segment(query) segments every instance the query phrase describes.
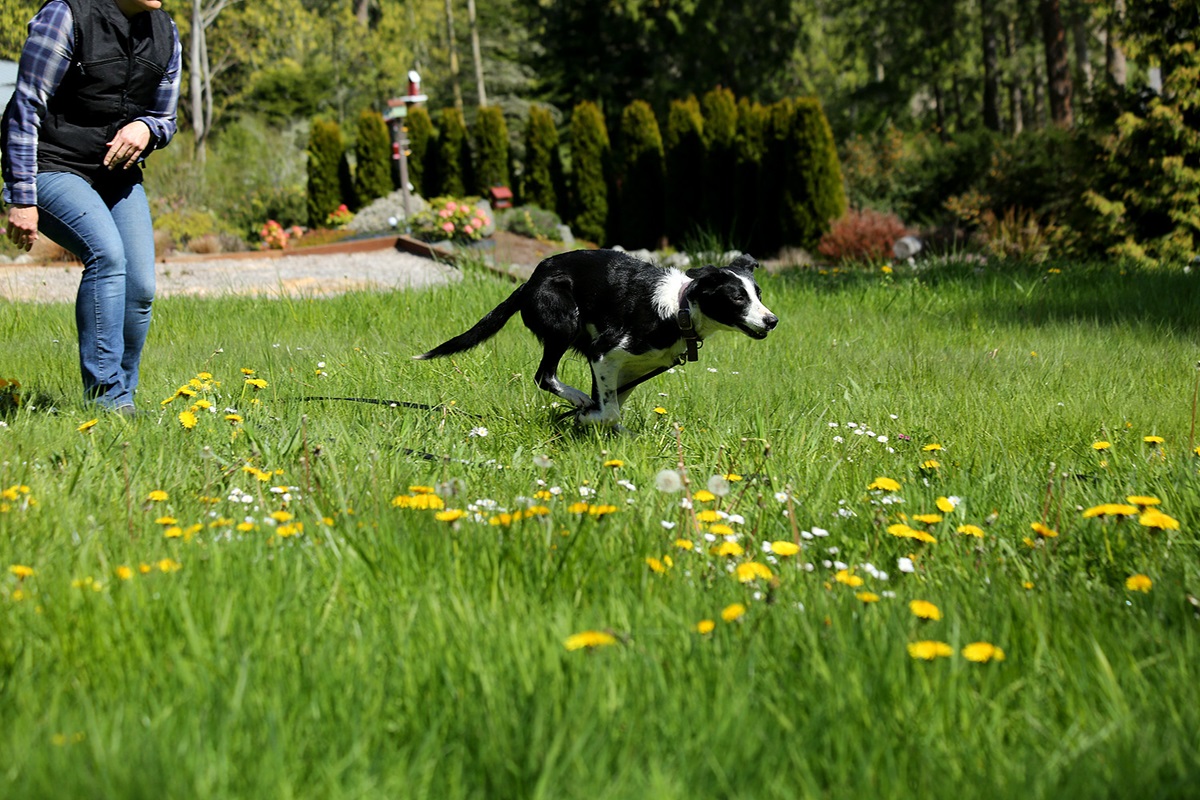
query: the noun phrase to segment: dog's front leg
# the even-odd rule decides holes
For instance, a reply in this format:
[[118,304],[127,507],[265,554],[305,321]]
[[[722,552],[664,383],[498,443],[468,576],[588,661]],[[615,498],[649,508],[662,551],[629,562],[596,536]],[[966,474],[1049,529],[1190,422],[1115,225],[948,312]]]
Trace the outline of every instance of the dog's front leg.
[[611,358],[602,355],[599,359],[590,362],[593,378],[593,396],[596,406],[592,408],[582,408],[575,415],[580,423],[610,426],[617,426],[620,415],[620,406],[617,394],[619,384],[620,364]]
[[566,350],[564,346],[547,343],[544,348],[543,356],[535,376],[535,383],[544,390],[552,393],[568,401],[578,409],[586,409],[594,405],[592,399],[580,390],[564,383],[557,377],[557,367]]

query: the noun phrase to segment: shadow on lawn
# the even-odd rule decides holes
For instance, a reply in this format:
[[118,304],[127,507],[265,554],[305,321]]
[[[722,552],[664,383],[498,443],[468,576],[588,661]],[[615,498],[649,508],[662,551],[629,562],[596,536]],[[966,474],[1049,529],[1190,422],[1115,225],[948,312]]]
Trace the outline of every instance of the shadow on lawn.
[[915,280],[952,298],[958,295],[972,314],[986,316],[999,322],[1028,325],[1077,321],[1094,324],[1162,326],[1186,332],[1200,330],[1200,273],[1179,270],[1145,271],[1108,264],[1068,265],[1038,265],[995,262],[987,267],[963,263],[946,263],[914,270],[900,267],[890,277],[878,269],[800,270],[780,274],[777,279],[790,285],[807,287],[818,293],[862,292],[888,282],[902,290],[904,283]]

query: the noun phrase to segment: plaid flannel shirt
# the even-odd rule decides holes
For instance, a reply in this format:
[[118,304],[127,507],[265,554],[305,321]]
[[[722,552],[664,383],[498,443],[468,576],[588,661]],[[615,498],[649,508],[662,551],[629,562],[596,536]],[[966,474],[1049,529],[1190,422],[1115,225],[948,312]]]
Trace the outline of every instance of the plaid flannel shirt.
[[[74,47],[74,28],[72,12],[66,0],[51,0],[31,20],[28,27],[28,37],[20,57],[11,118],[6,138],[8,149],[4,181],[3,198],[7,203],[17,205],[36,205],[36,188],[38,132],[50,98],[58,88],[71,64]],[[153,147],[165,147],[176,132],[176,109],[178,104],[180,84],[181,47],[177,29],[172,21],[174,44],[172,59],[145,115],[135,118],[147,125],[154,137]]]

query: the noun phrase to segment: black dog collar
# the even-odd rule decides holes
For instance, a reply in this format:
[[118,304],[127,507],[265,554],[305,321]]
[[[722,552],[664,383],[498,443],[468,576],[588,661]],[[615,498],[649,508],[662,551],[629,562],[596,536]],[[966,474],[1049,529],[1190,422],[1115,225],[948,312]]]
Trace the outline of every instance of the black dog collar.
[[685,296],[690,285],[690,280],[681,286],[679,296],[679,310],[677,314],[677,323],[683,335],[686,347],[686,361],[693,362],[698,361],[698,348],[702,345],[702,341],[696,332],[691,316],[690,304]]

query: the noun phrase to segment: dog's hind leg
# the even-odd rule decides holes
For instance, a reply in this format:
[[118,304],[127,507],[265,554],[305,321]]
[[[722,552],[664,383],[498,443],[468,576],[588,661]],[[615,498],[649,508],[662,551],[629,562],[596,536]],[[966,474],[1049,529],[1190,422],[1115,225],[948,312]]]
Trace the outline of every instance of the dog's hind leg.
[[580,390],[564,383],[557,377],[557,367],[568,347],[553,344],[548,341],[544,345],[544,351],[542,359],[535,375],[535,382],[539,388],[552,393],[566,400],[579,409],[585,409],[594,406],[592,399],[586,394]]

